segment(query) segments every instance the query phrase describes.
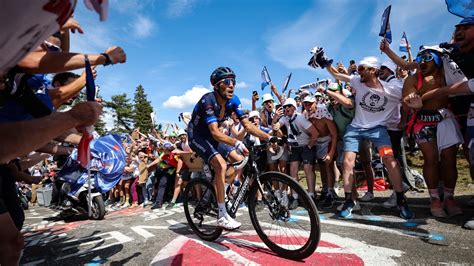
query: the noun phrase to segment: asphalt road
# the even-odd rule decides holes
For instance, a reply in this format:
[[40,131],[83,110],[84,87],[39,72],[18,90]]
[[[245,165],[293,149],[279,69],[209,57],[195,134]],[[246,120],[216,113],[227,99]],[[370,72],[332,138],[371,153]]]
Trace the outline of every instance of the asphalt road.
[[[24,229],[26,244],[21,263],[29,265],[88,265],[107,264],[153,265],[250,264],[293,264],[297,263],[335,265],[346,264],[356,265],[407,264],[474,264],[474,231],[462,229],[461,225],[470,217],[474,217],[474,208],[463,206],[464,215],[447,219],[434,219],[429,215],[428,198],[411,199],[410,203],[417,217],[409,221],[399,218],[396,209],[386,209],[381,206],[384,198],[377,198],[374,202],[363,204],[361,210],[355,212],[352,219],[339,219],[335,215],[336,210],[320,211],[322,236],[320,244],[315,253],[304,261],[296,262],[279,258],[263,245],[256,235],[249,218],[246,208],[239,210],[238,220],[244,224],[239,231],[225,234],[215,242],[211,243],[197,239],[188,227],[182,207],[172,209],[128,208],[109,212],[103,221],[95,221],[80,219],[66,222],[60,219],[57,211],[43,207],[31,207],[26,213],[27,220]],[[459,198],[460,203],[465,203],[469,196]]]

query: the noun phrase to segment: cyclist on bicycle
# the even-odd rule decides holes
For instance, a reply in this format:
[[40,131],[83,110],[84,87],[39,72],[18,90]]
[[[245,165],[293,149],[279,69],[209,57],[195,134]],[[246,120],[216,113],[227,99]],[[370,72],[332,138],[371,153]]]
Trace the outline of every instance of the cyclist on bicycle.
[[235,230],[242,225],[230,217],[227,213],[225,205],[225,174],[227,169],[226,158],[232,150],[236,150],[244,155],[248,155],[248,150],[242,142],[226,135],[219,130],[219,124],[231,116],[234,111],[248,133],[262,139],[268,139],[272,138],[270,135],[260,130],[249,121],[248,117],[243,111],[240,100],[234,93],[235,79],[236,75],[229,67],[219,67],[212,72],[210,78],[210,82],[214,88],[213,92],[205,93],[194,108],[191,120],[188,125],[189,146],[206,162],[211,165],[215,173],[215,180],[216,194],[218,205],[218,226],[228,230]]

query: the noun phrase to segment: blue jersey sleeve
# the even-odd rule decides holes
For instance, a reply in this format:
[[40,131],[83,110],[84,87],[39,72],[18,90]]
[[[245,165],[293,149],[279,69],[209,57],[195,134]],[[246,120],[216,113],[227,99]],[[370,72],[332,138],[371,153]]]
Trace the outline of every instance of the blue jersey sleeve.
[[231,110],[234,111],[239,119],[243,118],[245,115],[245,113],[242,107],[242,105],[239,98],[235,95],[228,101],[230,102]]
[[202,98],[200,103],[201,105],[201,111],[202,109],[204,113],[203,114],[204,120],[207,126],[208,125],[212,123],[217,122],[219,121],[215,115],[215,105],[214,100],[213,102],[210,96],[209,98],[209,93]]

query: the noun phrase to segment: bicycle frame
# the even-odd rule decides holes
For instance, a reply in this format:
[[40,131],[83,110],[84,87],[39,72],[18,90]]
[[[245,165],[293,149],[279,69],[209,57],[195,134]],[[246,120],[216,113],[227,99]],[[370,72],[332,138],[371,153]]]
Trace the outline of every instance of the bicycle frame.
[[[247,171],[247,175],[245,179],[238,189],[233,198],[229,198],[226,202],[227,209],[229,214],[234,217],[240,205],[243,201],[245,197],[249,192],[250,187],[256,180],[259,187],[259,191],[263,194],[263,189],[258,179],[260,172],[255,161],[255,150],[256,150],[253,146],[249,146],[249,159],[247,165],[243,168],[244,172]],[[214,176],[208,164],[204,163],[203,167],[203,171],[205,176],[207,180],[214,184]],[[258,149],[262,149],[265,145],[260,145]],[[231,202],[230,207],[227,202]]]

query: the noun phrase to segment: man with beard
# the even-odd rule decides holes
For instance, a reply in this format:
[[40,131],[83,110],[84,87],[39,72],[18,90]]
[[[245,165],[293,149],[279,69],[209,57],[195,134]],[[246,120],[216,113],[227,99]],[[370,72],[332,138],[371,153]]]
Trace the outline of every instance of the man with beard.
[[[330,63],[326,68],[335,79],[350,83],[355,91],[355,115],[351,123],[347,128],[344,137],[344,152],[343,173],[345,197],[345,202],[339,215],[344,218],[349,218],[355,205],[352,196],[353,170],[355,163],[356,155],[359,151],[359,147],[361,142],[366,139],[371,141],[376,146],[389,174],[389,178],[393,186],[397,196],[397,205],[400,210],[400,216],[406,219],[410,219],[414,217],[414,213],[409,209],[404,195],[400,170],[398,163],[394,157],[391,143],[385,125],[387,119],[390,115],[391,111],[398,106],[400,99],[392,85],[378,79],[378,72],[380,68],[380,63],[376,57],[366,57],[358,65],[358,69],[359,76],[349,76],[338,72]],[[347,105],[352,105],[352,102],[348,102]]]

